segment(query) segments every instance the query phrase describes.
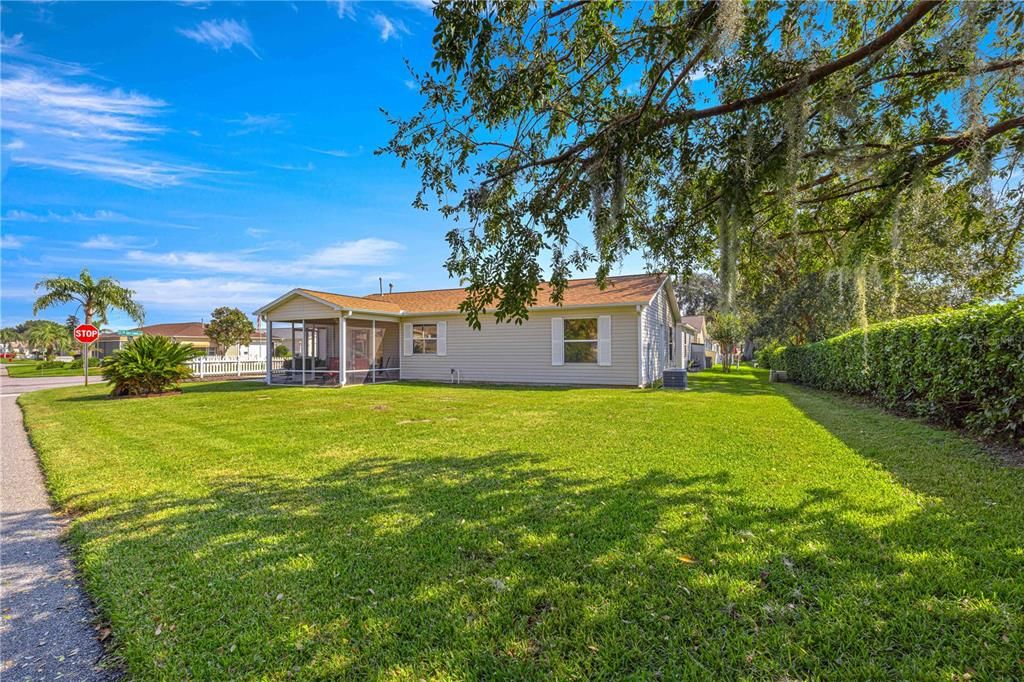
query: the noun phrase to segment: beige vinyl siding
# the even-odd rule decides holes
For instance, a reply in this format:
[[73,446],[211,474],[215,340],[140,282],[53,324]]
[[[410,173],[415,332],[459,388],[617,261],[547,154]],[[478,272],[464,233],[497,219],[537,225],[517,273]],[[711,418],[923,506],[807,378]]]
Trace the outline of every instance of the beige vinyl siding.
[[[495,322],[491,315],[481,316],[481,330],[470,329],[463,317],[456,315],[430,316],[404,316],[402,323],[431,323],[443,320],[447,322],[447,356],[415,355],[402,356],[402,380],[450,381],[452,368],[459,370],[463,382],[617,385],[637,386],[638,377],[638,315],[635,306],[620,306],[611,308],[571,309],[552,311],[534,311],[522,325]],[[551,318],[596,318],[600,315],[611,315],[611,366],[567,363],[559,366],[552,366]]]
[[651,304],[645,307],[642,314],[642,332],[643,344],[642,349],[643,367],[641,384],[648,385],[660,379],[665,368],[669,367],[667,330],[671,329],[674,325],[674,319],[664,286],[653,299]]
[[326,305],[299,295],[294,297],[264,314],[270,321],[292,321],[322,319],[337,319],[339,315],[338,311]]

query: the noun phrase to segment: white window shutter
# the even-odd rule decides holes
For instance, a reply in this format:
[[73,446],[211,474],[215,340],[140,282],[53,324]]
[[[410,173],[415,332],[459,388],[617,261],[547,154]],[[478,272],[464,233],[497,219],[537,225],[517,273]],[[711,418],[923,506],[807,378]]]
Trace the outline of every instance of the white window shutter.
[[447,322],[443,321],[439,321],[437,324],[437,356],[447,356]]
[[612,332],[611,327],[612,319],[610,315],[603,315],[598,317],[598,342],[597,346],[598,356],[598,365],[603,366],[609,366],[612,364],[611,353],[612,346],[611,335]]
[[553,366],[560,366],[564,364],[564,326],[563,319],[559,317],[551,318],[551,362]]
[[412,355],[413,351],[413,327],[412,323],[404,323],[403,328],[403,355],[408,356]]

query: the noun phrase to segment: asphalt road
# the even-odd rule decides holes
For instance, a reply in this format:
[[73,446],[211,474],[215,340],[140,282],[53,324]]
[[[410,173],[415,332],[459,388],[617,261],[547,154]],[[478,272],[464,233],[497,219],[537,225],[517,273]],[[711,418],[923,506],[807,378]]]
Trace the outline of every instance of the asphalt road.
[[66,522],[53,513],[35,452],[30,446],[16,399],[20,393],[82,383],[82,377],[58,377],[27,379],[12,379],[2,373],[0,385],[0,518],[0,675],[4,681],[65,679],[87,682],[116,679],[119,675],[100,666],[105,651],[96,637],[94,612],[78,581],[61,539]]

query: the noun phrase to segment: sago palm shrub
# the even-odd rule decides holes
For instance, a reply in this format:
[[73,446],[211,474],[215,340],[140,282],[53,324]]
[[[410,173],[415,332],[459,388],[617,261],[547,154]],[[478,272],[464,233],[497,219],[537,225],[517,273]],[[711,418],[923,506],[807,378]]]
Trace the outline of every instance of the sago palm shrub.
[[197,355],[197,350],[190,346],[175,342],[166,337],[142,335],[104,361],[100,371],[113,385],[112,395],[119,396],[144,395],[167,392],[192,375],[192,370],[187,363]]

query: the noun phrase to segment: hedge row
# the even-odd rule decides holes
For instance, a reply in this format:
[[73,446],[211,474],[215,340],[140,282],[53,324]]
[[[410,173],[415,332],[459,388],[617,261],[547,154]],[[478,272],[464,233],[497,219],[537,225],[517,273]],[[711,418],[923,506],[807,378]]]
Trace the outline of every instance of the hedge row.
[[977,307],[886,322],[809,345],[768,350],[758,361],[761,366],[786,370],[790,380],[820,388],[873,397],[888,407],[992,437],[1024,445],[1024,297],[1005,304]]

